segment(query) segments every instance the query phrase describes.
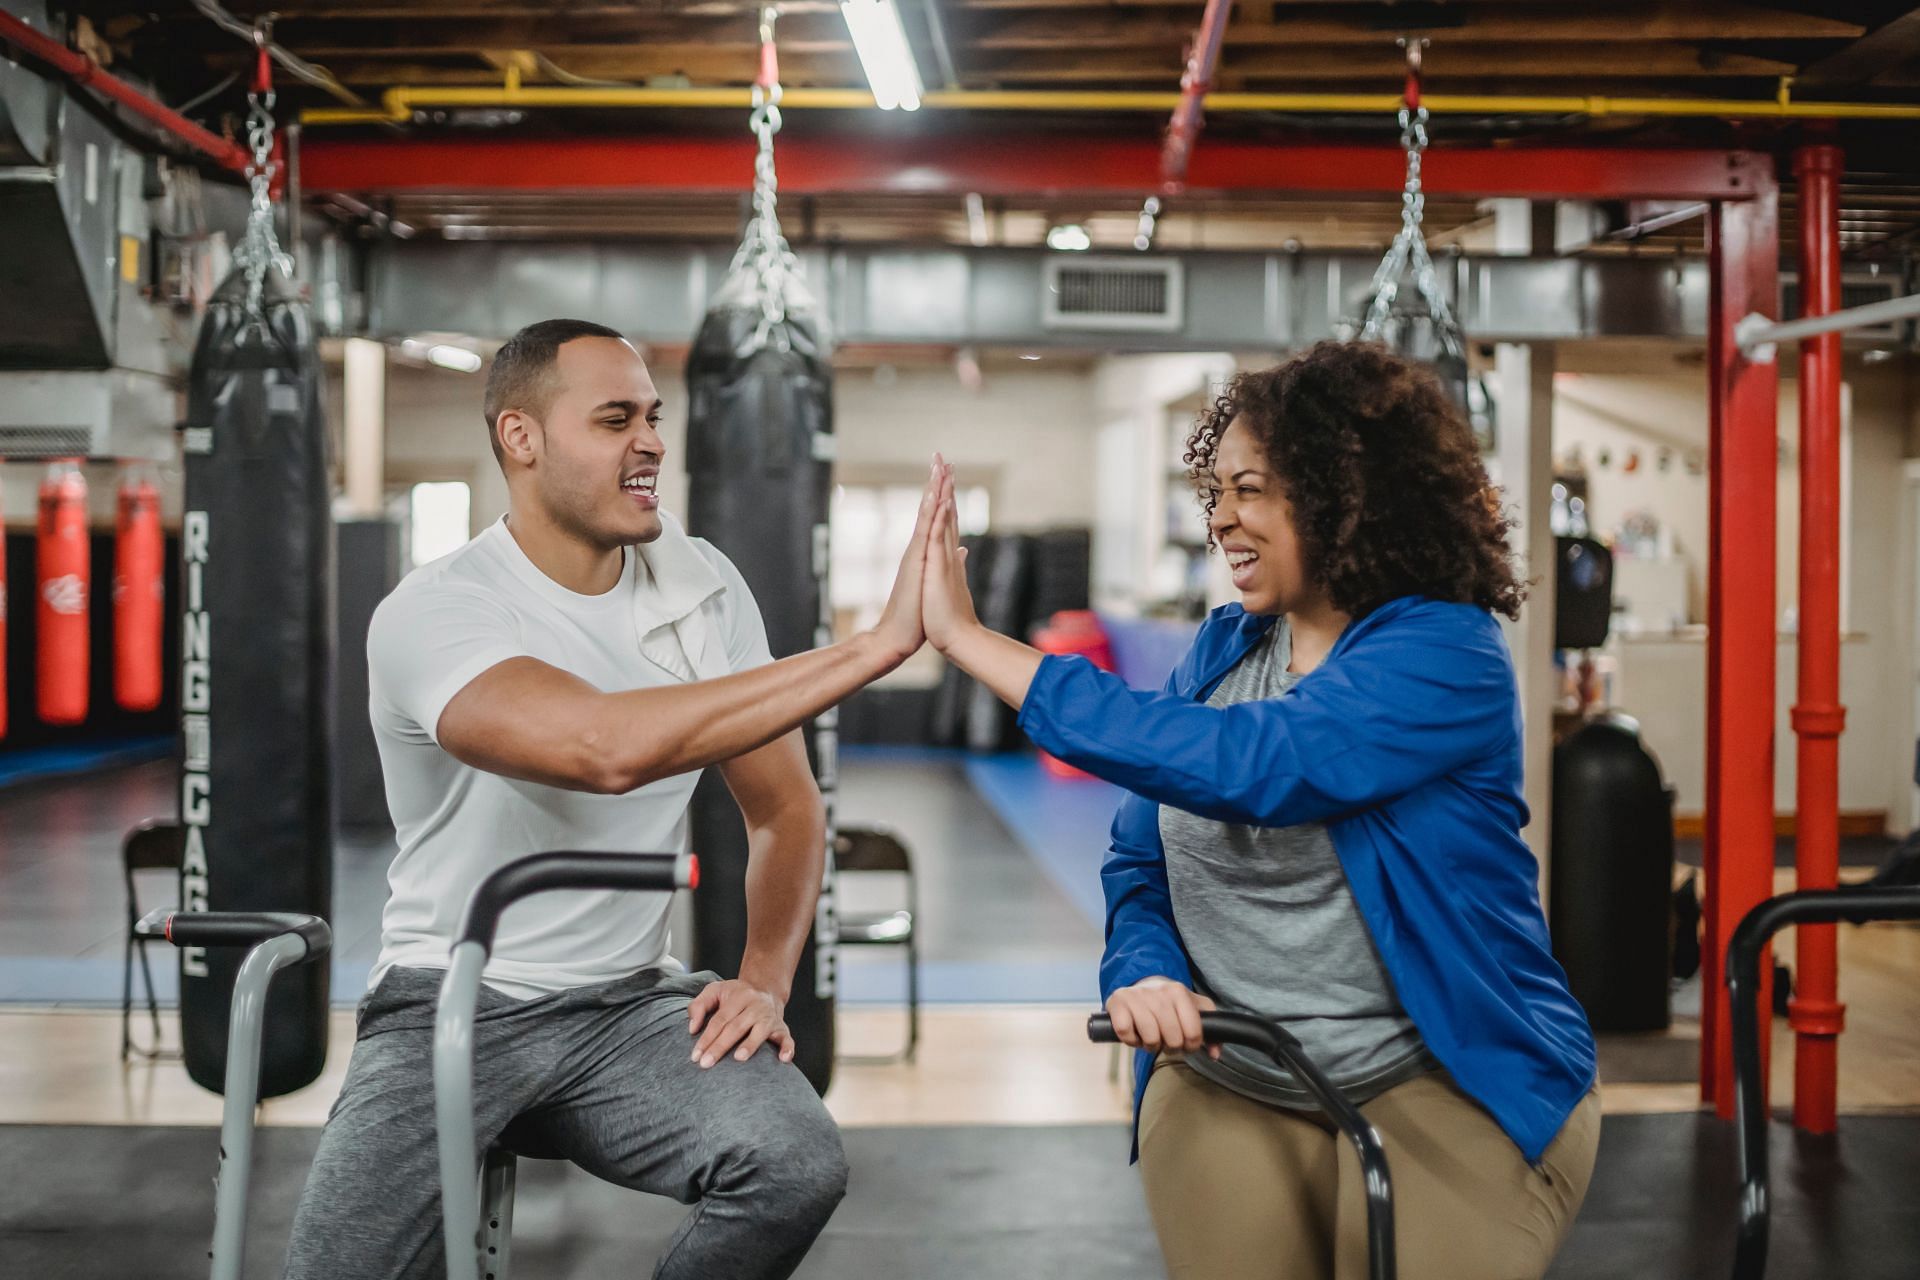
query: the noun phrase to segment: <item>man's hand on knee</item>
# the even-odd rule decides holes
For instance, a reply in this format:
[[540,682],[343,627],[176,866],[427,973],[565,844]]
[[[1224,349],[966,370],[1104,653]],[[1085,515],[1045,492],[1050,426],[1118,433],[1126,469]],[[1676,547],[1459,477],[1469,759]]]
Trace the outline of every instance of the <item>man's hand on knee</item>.
[[703,1069],[710,1068],[731,1050],[736,1060],[747,1061],[764,1043],[773,1042],[782,1062],[792,1062],[795,1052],[793,1037],[784,1020],[784,1002],[775,995],[740,979],[711,982],[694,997],[689,1006],[689,1033],[699,1037],[691,1056]]

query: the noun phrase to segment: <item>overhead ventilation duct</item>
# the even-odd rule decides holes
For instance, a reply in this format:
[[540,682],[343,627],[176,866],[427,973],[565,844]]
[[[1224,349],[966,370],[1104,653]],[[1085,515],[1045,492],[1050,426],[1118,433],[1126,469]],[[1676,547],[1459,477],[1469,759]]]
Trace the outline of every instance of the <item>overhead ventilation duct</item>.
[[0,366],[16,368],[100,367],[112,363],[117,262],[118,142],[101,122],[62,90],[28,68],[0,58],[0,222],[8,231],[0,240]]
[[[1847,273],[1842,277],[1840,309],[1846,310],[1903,297],[1908,293],[1900,271],[1889,271],[1883,274]],[[1874,325],[1862,326],[1849,330],[1846,336],[1856,341],[1900,342],[1910,322],[1902,319],[1892,319]],[[1797,320],[1803,316],[1799,272],[1781,272],[1781,322]]]
[[1099,332],[1177,332],[1183,324],[1184,306],[1182,262],[1174,259],[1150,260],[1075,257],[1070,259],[1047,259],[1044,272],[1043,321],[1048,329]]
[[[0,52],[0,257],[0,457],[170,458],[176,453],[177,384],[196,325],[193,293],[150,284],[192,276],[192,263],[218,255],[221,234],[183,239],[154,235],[156,214],[174,207],[164,171],[113,131],[90,96],[106,82],[98,74],[80,91],[61,79],[78,56],[61,44],[42,4],[8,4],[6,50],[24,46],[33,56],[20,62]],[[226,232],[240,194],[229,188],[188,183],[196,228]],[[143,120],[170,114],[137,86],[116,79],[111,97],[125,109],[129,97],[149,104]]]
[[15,459],[77,457],[106,458],[170,458],[174,429],[174,391],[169,381],[150,374],[119,368],[100,370],[64,370],[0,372],[0,457]]

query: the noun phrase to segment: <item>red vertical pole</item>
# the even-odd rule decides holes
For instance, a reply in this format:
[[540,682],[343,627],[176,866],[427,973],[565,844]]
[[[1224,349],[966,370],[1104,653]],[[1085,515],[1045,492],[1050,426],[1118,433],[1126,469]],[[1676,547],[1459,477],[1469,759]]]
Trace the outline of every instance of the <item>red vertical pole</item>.
[[[1803,340],[1800,350],[1800,512],[1798,694],[1792,720],[1797,739],[1797,886],[1801,889],[1830,889],[1838,883],[1838,741],[1846,720],[1839,698],[1840,628],[1839,608],[1840,488],[1840,334],[1834,333]],[[1830,924],[1800,926],[1796,935],[1796,990],[1788,1012],[1795,1033],[1794,1124],[1811,1133],[1832,1133],[1836,1127],[1837,1039],[1844,1025],[1844,1007],[1837,999],[1836,929]],[[1839,147],[1817,143],[1799,148],[1794,159],[1799,193],[1801,314],[1809,317],[1840,310],[1841,292],[1837,189],[1844,165]]]
[[[1705,876],[1701,1094],[1726,1119],[1733,1115],[1732,1061],[1724,962],[1731,933],[1747,911],[1773,893],[1773,748],[1776,646],[1775,525],[1777,367],[1748,359],[1735,342],[1734,328],[1747,313],[1777,316],[1777,191],[1770,182],[1750,200],[1715,202],[1708,224],[1711,288],[1708,340],[1710,441],[1709,598]],[[1763,965],[1760,1001],[1762,1062],[1766,1063],[1771,1004],[1771,961]]]

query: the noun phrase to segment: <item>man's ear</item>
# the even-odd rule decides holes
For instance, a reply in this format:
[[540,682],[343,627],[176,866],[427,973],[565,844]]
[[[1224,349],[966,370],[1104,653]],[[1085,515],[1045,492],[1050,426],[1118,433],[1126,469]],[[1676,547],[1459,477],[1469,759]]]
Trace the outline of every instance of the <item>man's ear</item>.
[[496,437],[506,459],[517,466],[532,467],[543,443],[542,428],[538,420],[521,410],[509,409],[500,413],[496,420]]

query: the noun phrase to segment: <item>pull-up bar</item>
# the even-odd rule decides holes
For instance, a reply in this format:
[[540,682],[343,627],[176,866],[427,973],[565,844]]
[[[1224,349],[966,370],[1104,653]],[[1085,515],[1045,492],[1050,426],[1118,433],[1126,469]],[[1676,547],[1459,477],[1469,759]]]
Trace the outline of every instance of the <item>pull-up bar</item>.
[[1757,362],[1772,363],[1777,345],[1806,338],[1920,316],[1920,293],[1784,323],[1778,323],[1756,313],[1750,313],[1739,322],[1734,332],[1737,345]]

